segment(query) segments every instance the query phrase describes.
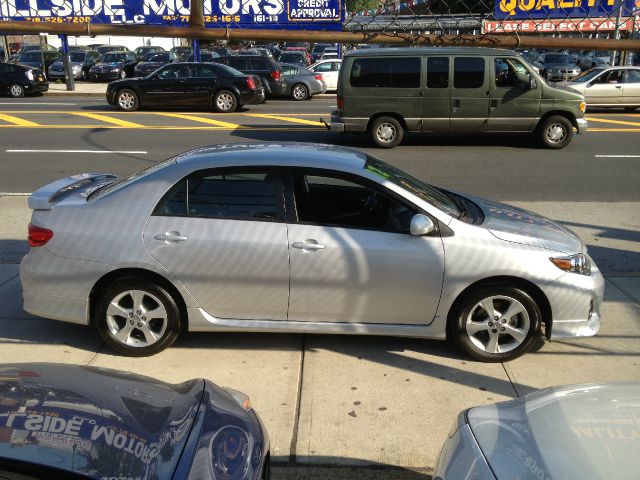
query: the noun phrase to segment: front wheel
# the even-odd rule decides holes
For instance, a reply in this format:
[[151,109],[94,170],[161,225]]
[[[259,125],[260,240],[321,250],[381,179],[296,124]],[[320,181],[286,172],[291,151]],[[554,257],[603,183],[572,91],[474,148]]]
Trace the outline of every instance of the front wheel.
[[11,85],[9,89],[9,93],[12,98],[20,98],[24,97],[25,93],[25,91],[24,87],[20,84],[15,83]]
[[305,100],[309,97],[309,92],[306,86],[302,84],[297,84],[292,87],[292,96],[293,100],[300,101]]
[[237,101],[235,95],[231,91],[225,90],[221,90],[215,94],[213,101],[214,108],[219,112],[223,113],[227,113],[234,112],[237,108]]
[[139,108],[139,100],[137,94],[133,91],[129,89],[123,89],[118,91],[116,95],[116,104],[121,110],[130,112],[135,111]]
[[384,148],[392,148],[400,144],[404,134],[404,130],[399,121],[392,117],[383,116],[376,119],[371,123],[370,132],[373,142],[379,147]]
[[566,147],[571,142],[574,133],[571,121],[565,117],[561,116],[550,116],[541,122],[539,126],[539,134],[541,142],[546,148],[559,149]]
[[539,307],[528,293],[522,290],[510,287],[490,286],[475,289],[466,295],[451,312],[448,322],[449,334],[454,342],[469,356],[482,362],[502,362],[514,359],[529,351],[533,347],[540,332],[541,314]]
[[147,281],[132,279],[122,279],[106,289],[97,301],[93,320],[99,333],[107,345],[117,352],[127,356],[137,357],[153,355],[172,345],[180,332],[180,310],[175,301],[165,289]]

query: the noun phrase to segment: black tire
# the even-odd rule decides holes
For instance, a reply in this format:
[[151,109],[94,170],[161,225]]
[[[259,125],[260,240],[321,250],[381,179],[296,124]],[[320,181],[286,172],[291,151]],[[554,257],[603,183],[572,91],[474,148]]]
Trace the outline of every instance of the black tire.
[[236,97],[234,93],[228,90],[220,90],[214,95],[213,100],[213,106],[216,111],[222,113],[230,113],[236,111],[238,107],[238,102]]
[[624,107],[624,111],[628,113],[633,113],[639,108],[637,107]]
[[309,89],[303,84],[299,83],[293,85],[291,89],[291,95],[292,99],[296,101],[301,101],[309,99]]
[[571,141],[574,134],[573,125],[570,120],[563,116],[553,115],[542,120],[538,127],[538,135],[543,147],[554,149],[560,149],[566,147]]
[[[98,332],[107,345],[113,350],[125,356],[138,357],[149,356],[157,353],[172,345],[177,338],[181,330],[181,317],[180,310],[176,302],[168,292],[161,286],[143,279],[122,279],[115,282],[99,293],[93,314],[92,320]],[[136,301],[132,292],[142,292],[140,303],[142,307],[134,308]],[[157,312],[158,317],[148,318],[145,314],[153,311]],[[121,334],[125,340],[117,339],[115,334]],[[120,307],[110,309],[112,302]]]
[[25,93],[25,90],[23,85],[16,83],[10,85],[8,90],[9,92],[9,96],[13,98],[20,98],[24,97]]
[[[496,285],[476,288],[468,293],[453,306],[448,319],[448,336],[464,353],[476,360],[484,362],[503,362],[515,359],[531,350],[540,336],[541,320],[540,308],[528,293],[517,288]],[[492,319],[482,304],[494,309]],[[511,315],[508,311],[511,306],[518,313]],[[508,313],[509,317],[503,317],[503,313]]]
[[270,456],[268,455],[266,459],[263,467],[262,476],[262,480],[271,480],[271,465]]
[[124,88],[116,92],[115,102],[119,109],[123,111],[132,112],[138,110],[140,105],[138,96],[134,90]]
[[369,130],[370,135],[374,143],[381,148],[393,148],[400,144],[403,138],[404,130],[402,126],[398,120],[392,117],[383,116],[375,119],[371,124]]

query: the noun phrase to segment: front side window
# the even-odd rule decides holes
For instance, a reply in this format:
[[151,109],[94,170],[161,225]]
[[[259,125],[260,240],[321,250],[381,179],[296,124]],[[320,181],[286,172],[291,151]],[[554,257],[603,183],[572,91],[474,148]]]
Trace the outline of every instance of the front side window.
[[253,220],[276,220],[278,208],[278,198],[279,184],[274,176],[266,172],[250,172],[246,171],[236,172],[229,171],[224,173],[199,173],[190,176],[176,184],[161,201],[156,208],[154,215],[171,216],[180,216]]
[[301,172],[294,174],[294,191],[298,221],[302,223],[307,223],[347,228],[371,229],[401,233],[409,232],[411,219],[416,213],[414,209],[390,194],[371,187],[366,183],[350,178],[344,178],[340,175],[326,174],[307,174]]
[[518,75],[530,75],[525,66],[517,60],[504,58],[494,58],[495,84],[496,87],[505,88],[524,88],[523,83],[518,79]]
[[327,72],[332,71],[332,63],[330,62],[325,62],[327,63],[322,63],[317,65],[312,69],[316,72]]
[[412,57],[400,58],[386,57],[384,58],[358,58],[354,60],[352,67],[350,78],[350,84],[354,87],[387,88],[420,88],[421,59],[418,57]]
[[454,88],[459,89],[481,88],[484,84],[485,68],[485,62],[484,58],[474,57],[458,57],[454,59]]
[[189,78],[189,70],[188,66],[180,65],[170,66],[165,68],[158,73],[158,78],[162,79],[166,79]]
[[618,84],[622,83],[623,70],[612,70],[605,73],[596,79],[595,83],[612,84]]
[[449,57],[431,57],[427,59],[427,88],[448,88],[449,84]]

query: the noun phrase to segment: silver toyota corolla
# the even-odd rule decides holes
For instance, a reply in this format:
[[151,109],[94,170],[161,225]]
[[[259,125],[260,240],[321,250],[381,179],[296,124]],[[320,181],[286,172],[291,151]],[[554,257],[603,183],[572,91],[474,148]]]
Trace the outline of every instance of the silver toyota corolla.
[[183,328],[192,331],[253,331],[390,335],[454,340],[469,356],[482,361],[508,361],[530,350],[541,331],[549,338],[591,336],[598,332],[604,281],[580,239],[567,229],[547,219],[519,209],[428,185],[385,163],[356,150],[312,144],[238,144],[203,148],[182,154],[121,180],[109,174],[84,174],[59,180],[36,191],[28,198],[33,217],[29,228],[30,251],[20,264],[25,309],[32,314],[80,324],[94,324],[108,345],[122,354],[136,356],[151,355],[171,345]]

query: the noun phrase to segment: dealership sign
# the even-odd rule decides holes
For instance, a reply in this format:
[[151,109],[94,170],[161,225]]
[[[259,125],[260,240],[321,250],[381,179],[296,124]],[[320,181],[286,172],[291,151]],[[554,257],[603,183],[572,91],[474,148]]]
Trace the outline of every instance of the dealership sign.
[[[181,25],[188,23],[190,10],[189,0],[0,0],[0,20],[20,20],[32,22],[50,22],[67,23],[90,22],[106,24],[134,24]],[[211,27],[223,27],[295,29],[340,30],[344,19],[344,0],[203,0],[205,26]]]
[[[519,20],[485,21],[483,23],[482,32],[487,34],[492,33],[557,33],[584,32],[602,32],[615,30],[617,21],[610,18],[593,18],[591,19],[573,19],[559,20],[555,19],[543,20]],[[627,19],[621,19],[619,26],[619,31],[640,31],[640,19]],[[635,20],[635,29],[632,25]]]
[[640,7],[639,0],[495,0],[494,15],[496,19],[515,19],[519,20],[540,19],[592,18],[601,18],[616,17],[622,1],[622,17],[632,16]]

